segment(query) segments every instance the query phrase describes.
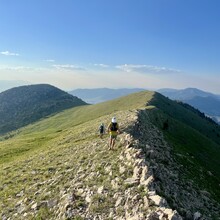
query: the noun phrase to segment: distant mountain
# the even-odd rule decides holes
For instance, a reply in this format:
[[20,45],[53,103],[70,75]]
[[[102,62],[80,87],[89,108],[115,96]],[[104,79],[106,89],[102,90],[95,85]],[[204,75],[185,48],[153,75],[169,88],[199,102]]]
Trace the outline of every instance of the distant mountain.
[[2,92],[9,89],[16,87],[30,84],[29,82],[18,80],[0,80],[0,92]]
[[123,96],[136,92],[139,92],[145,90],[143,89],[137,88],[129,89],[125,88],[121,89],[116,89],[102,88],[99,88],[95,89],[78,89],[68,92],[71,94],[76,96],[80,98],[88,103],[94,104],[110,100]]
[[186,103],[189,104],[203,112],[217,122],[220,122],[219,117],[220,119],[220,95],[218,95],[207,92],[194,88],[189,88],[181,90],[171,89],[162,89],[158,90],[158,92],[169,98],[173,100],[178,100]]
[[[1,219],[93,219],[152,219],[190,220],[194,219],[215,220],[219,219],[220,213],[220,127],[202,113],[185,103],[173,101],[156,92],[144,91],[94,105],[81,106],[44,119],[9,135],[0,137],[0,199],[0,213]],[[108,150],[107,144],[109,136],[98,137],[98,128],[101,123],[108,125],[114,115],[117,118],[121,132],[117,138],[114,150]]]
[[13,88],[0,93],[0,134],[6,133],[6,132],[14,130],[23,126],[31,123],[51,114],[61,111],[65,109],[86,104],[85,102],[80,99],[69,94],[53,86],[45,84],[36,85],[24,86]]
[[220,100],[216,98],[211,96],[207,97],[200,97],[198,96],[191,99],[187,100],[187,103],[197,108],[198,109],[202,109],[204,113],[205,112],[209,113],[211,115],[220,115]]
[[165,96],[169,97],[170,99],[177,100],[187,100],[191,99],[195,97],[214,97],[218,99],[220,99],[220,95],[216,95],[212,93],[203,91],[196,88],[187,88],[185,89],[180,90],[174,89],[161,89],[157,90],[157,91]]

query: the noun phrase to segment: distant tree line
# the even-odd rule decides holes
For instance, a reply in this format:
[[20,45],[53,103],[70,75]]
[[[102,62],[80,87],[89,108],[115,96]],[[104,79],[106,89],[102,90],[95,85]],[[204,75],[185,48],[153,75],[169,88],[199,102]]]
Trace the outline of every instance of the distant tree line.
[[208,117],[202,112],[190,105],[181,101],[176,101],[176,102],[185,108],[189,110],[190,110],[195,113],[201,117],[205,119],[211,123],[218,126],[218,125],[212,118]]

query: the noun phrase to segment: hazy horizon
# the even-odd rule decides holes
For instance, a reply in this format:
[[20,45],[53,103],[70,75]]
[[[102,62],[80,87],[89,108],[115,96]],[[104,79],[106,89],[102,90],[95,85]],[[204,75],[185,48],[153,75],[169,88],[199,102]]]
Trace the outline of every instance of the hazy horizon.
[[137,2],[133,0],[107,1],[96,0],[90,1],[80,0],[66,0],[62,1],[42,0],[31,2],[27,0],[22,0],[13,2],[2,0],[0,10],[0,26],[1,30],[0,41],[0,80],[13,80],[29,82],[32,84],[47,83],[67,91],[79,88],[140,88],[153,89],[168,88],[181,89],[191,87],[214,93],[220,94],[220,44],[219,40],[220,36],[219,22],[220,18],[220,2],[216,0],[208,2],[204,0],[182,0],[178,1],[174,0],[141,0]]
[[[180,90],[188,89],[190,88],[194,89],[198,89],[205,92],[211,93],[216,95],[220,95],[219,93],[211,92],[213,91],[203,90],[199,88],[192,87],[178,88],[180,89],[174,88],[169,88],[165,87],[156,89],[154,88],[150,88],[132,87],[120,87],[116,88],[106,87],[101,87],[87,88],[81,87],[83,88],[77,88],[67,89],[67,90],[61,87],[57,86],[56,87],[67,92],[70,92],[75,90],[79,90],[102,89],[115,89],[113,90],[122,89],[143,89],[151,91],[155,91],[163,89]],[[30,85],[35,85],[39,83],[35,83],[19,81],[11,80],[13,81],[7,80],[8,81],[0,80],[0,93],[12,88],[21,86]],[[56,86],[52,84],[51,84],[49,85]],[[44,82],[43,84],[45,84]]]

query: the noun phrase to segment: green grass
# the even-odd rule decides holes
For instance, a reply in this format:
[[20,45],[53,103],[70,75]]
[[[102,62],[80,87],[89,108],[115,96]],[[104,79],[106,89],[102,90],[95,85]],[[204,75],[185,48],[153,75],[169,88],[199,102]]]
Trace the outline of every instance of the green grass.
[[[1,137],[0,146],[0,164],[7,162],[13,161],[16,157],[18,160],[21,156],[21,160],[25,155],[29,155],[38,151],[38,149],[44,148],[44,149],[50,146],[50,141],[59,137],[60,136],[66,136],[74,127],[109,114],[109,120],[106,124],[110,122],[112,116],[113,116],[119,111],[140,108],[144,107],[146,102],[150,100],[154,92],[140,92],[132,95],[104,103],[93,105],[77,107],[67,110],[63,111],[63,112],[23,128],[18,131],[12,132],[11,133]],[[78,131],[86,137],[86,133],[84,132],[83,128]],[[98,124],[95,124],[93,128],[95,132],[98,128]]]
[[[85,186],[103,185],[107,188],[111,188],[110,179],[109,174],[102,168],[109,162],[113,169],[113,178],[119,175],[117,158],[121,151],[119,144],[118,145],[119,149],[114,151],[107,151],[108,135],[105,135],[102,141],[98,136],[98,128],[101,122],[104,122],[105,126],[110,122],[112,117],[116,116],[122,130],[126,127],[119,122],[130,120],[126,118],[135,108],[144,108],[146,102],[151,99],[153,92],[141,93],[130,95],[129,97],[95,105],[76,107],[39,121],[35,123],[0,137],[0,180],[1,184],[0,197],[1,197],[0,208],[5,213],[10,213],[10,210],[15,210],[15,203],[27,196],[28,201],[42,201],[56,198],[63,189],[71,187],[71,181],[79,175],[78,180],[83,181]],[[48,208],[42,207],[35,219],[44,219],[47,214],[52,218],[53,214],[48,213]],[[91,172],[95,173],[99,172],[100,176],[91,179],[87,178]],[[108,197],[101,205],[107,212],[108,206]],[[97,207],[93,206],[94,212],[99,212]],[[44,193],[36,193],[40,188]],[[99,145],[92,145],[98,141]],[[85,176],[80,177],[83,172]],[[53,185],[49,183],[56,181]],[[21,192],[25,192],[23,196]],[[31,219],[30,215],[27,219]]]
[[156,92],[153,96],[153,98],[150,102],[150,104],[155,106],[166,114],[172,118],[176,119],[178,121],[188,125],[190,127],[196,130],[203,135],[220,145],[220,126],[216,124],[211,122],[205,118],[201,118],[201,116],[200,115],[195,113],[195,111],[192,111],[180,104],[176,102],[172,101]]
[[[50,198],[54,199],[59,195],[60,191],[71,187],[70,182],[77,176],[88,187],[101,186],[111,189],[110,180],[120,176],[119,184],[123,184],[123,180],[132,176],[132,168],[127,167],[126,173],[120,175],[118,157],[121,151],[120,145],[118,142],[118,149],[110,152],[107,149],[108,136],[106,134],[103,140],[98,139],[98,127],[103,121],[106,127],[113,116],[117,117],[122,131],[129,125],[120,123],[127,123],[130,119],[127,117],[136,109],[146,109],[149,113],[151,122],[156,125],[164,132],[166,138],[174,147],[177,160],[187,168],[188,172],[182,177],[188,179],[194,179],[202,189],[208,189],[218,200],[220,194],[219,190],[220,164],[219,160],[220,154],[219,137],[220,129],[216,126],[180,105],[152,92],[141,92],[100,104],[77,107],[67,110],[0,137],[0,179],[1,185],[0,196],[2,201],[0,203],[0,210],[6,210],[9,212],[21,198],[17,195],[23,190],[25,195],[28,195],[28,200],[35,201],[41,201]],[[90,208],[96,213],[101,212],[100,208],[107,211],[108,207],[108,198],[99,198],[97,195],[93,198],[95,202],[94,206]],[[47,209],[43,208],[38,214],[38,218],[43,219],[47,214],[54,217]],[[105,170],[106,166],[110,166],[113,172],[111,178]],[[101,176],[89,177],[91,173],[95,173],[99,172]],[[44,194],[34,194],[40,189],[44,190]],[[139,189],[138,194],[145,195],[144,189]],[[211,171],[215,177],[207,175],[207,171]],[[166,120],[169,126],[163,130]],[[36,185],[46,182],[52,185]],[[113,194],[115,190],[110,190],[109,194]],[[178,153],[184,156],[178,158]],[[81,176],[84,172],[86,176]]]
[[[186,168],[186,172],[184,178],[192,180],[202,189],[206,189],[207,191],[211,192],[214,198],[220,201],[220,191],[219,187],[220,175],[220,142],[219,138],[216,134],[220,133],[220,127],[214,124],[192,112],[182,106],[163,97],[158,97],[156,94],[151,104],[154,104],[157,108],[148,111],[152,122],[154,124],[164,133],[167,140],[173,147],[176,154],[176,159]],[[208,175],[209,170],[214,175],[212,176]]]

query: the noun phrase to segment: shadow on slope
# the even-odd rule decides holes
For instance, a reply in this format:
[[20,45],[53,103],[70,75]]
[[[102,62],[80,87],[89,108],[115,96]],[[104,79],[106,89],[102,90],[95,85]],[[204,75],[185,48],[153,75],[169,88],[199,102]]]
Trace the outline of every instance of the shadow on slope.
[[185,174],[185,178],[192,179],[202,188],[206,188],[215,197],[220,201],[220,191],[219,187],[220,175],[220,126],[204,116],[199,112],[191,107],[172,101],[157,93],[156,93],[149,104],[157,107],[149,110],[149,113],[152,123],[156,125],[164,134],[169,143],[172,143],[174,150],[176,153],[176,158],[187,170]]
[[[95,105],[77,107],[62,112],[58,114],[21,129],[11,134],[13,136],[7,140],[0,140],[0,155],[5,155],[0,158],[1,167],[1,180],[6,187],[2,193],[3,202],[9,206],[8,210],[14,207],[10,199],[8,200],[9,195],[20,201],[20,197],[15,197],[22,193],[24,182],[27,186],[21,197],[26,197],[26,193],[31,195],[31,200],[33,201],[49,199],[45,196],[51,197],[50,192],[55,198],[62,190],[72,188],[67,184],[75,178],[85,180],[88,172],[88,181],[87,185],[93,186],[97,178],[90,176],[91,172],[100,174],[104,172],[104,166],[109,166],[110,159],[114,160],[112,164],[113,175],[117,174],[119,163],[115,156],[119,154],[120,150],[111,154],[110,152],[106,153],[104,142],[101,144],[92,142],[97,139],[97,131],[99,123],[104,122],[106,125],[114,114],[120,122],[123,112],[127,110],[127,114],[122,117],[126,124],[129,119],[129,113],[136,109],[144,109],[149,113],[151,122],[163,131],[167,140],[172,144],[176,153],[176,158],[183,167],[182,178],[195,180],[201,189],[207,188],[213,195],[218,196],[217,177],[219,174],[219,163],[217,160],[219,153],[219,148],[218,139],[214,140],[210,137],[206,137],[206,132],[214,138],[211,127],[216,124],[210,124],[195,113],[181,105],[152,92],[141,92],[108,102]],[[48,194],[38,194],[38,187],[44,188]],[[99,184],[105,184],[106,179],[101,178],[104,177],[99,175]],[[94,211],[102,211],[98,205]],[[211,176],[206,172],[210,171],[216,176]],[[88,168],[94,169],[89,173]],[[203,126],[199,132],[199,125]],[[16,184],[11,180],[16,179]],[[101,165],[99,159],[103,160]],[[106,182],[111,183],[111,179]],[[131,126],[126,125],[128,129]],[[148,106],[146,110],[146,102]],[[146,136],[146,132],[142,135]],[[37,180],[37,184],[33,183]],[[216,131],[219,131],[217,126]]]

